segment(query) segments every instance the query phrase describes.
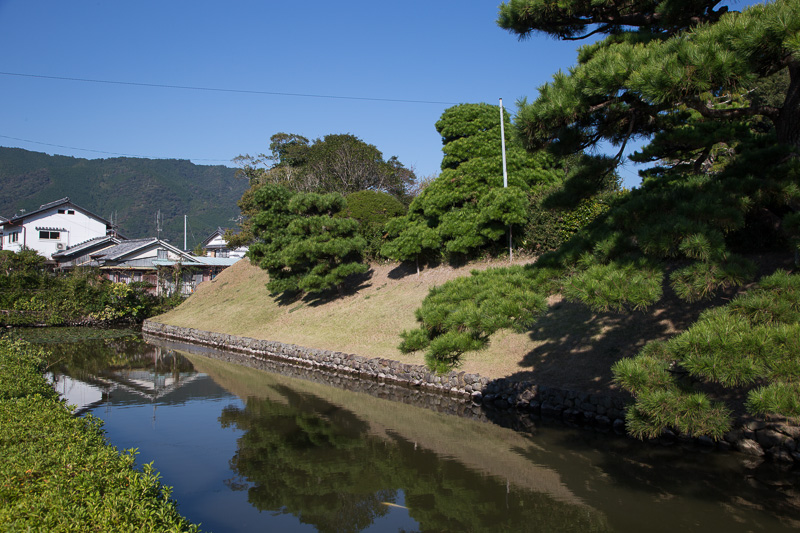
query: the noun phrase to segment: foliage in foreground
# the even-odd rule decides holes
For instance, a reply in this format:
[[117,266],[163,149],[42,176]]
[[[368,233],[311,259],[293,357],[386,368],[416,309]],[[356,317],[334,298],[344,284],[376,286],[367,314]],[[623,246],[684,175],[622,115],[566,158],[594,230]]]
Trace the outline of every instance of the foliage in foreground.
[[[564,182],[562,198],[592,198],[618,165],[628,141],[637,137],[651,140],[634,159],[657,164],[643,174],[642,187],[610,200],[607,209],[560,247],[523,271],[518,286],[545,294],[558,291],[596,311],[628,311],[646,308],[659,300],[666,289],[688,303],[705,300],[754,280],[756,268],[743,252],[800,250],[800,166],[797,118],[800,113],[800,50],[796,37],[800,21],[800,1],[782,0],[732,13],[711,3],[665,1],[637,3],[526,0],[511,0],[501,6],[499,25],[523,37],[537,31],[569,40],[605,33],[606,38],[579,50],[578,64],[543,87],[533,103],[521,102],[514,127],[528,150],[547,148],[559,155],[572,155],[604,142],[621,148],[616,157],[594,159],[595,168],[578,169]],[[650,383],[629,415],[630,432],[644,437],[668,426],[682,432],[719,436],[729,424],[728,408],[699,391],[692,391],[669,379],[671,360],[694,378],[727,387],[764,385],[749,396],[750,412],[796,413],[796,352],[800,332],[795,319],[773,325],[738,316],[731,308],[710,312],[685,334],[670,342],[671,358],[642,359],[630,372],[629,391]],[[446,283],[422,303],[419,329],[405,334],[403,348],[427,349],[428,356],[448,365],[458,365],[463,345],[435,354],[439,339],[469,333],[475,347],[485,346],[494,324],[522,325],[532,317],[487,307],[476,329],[466,320],[439,321],[435,311],[446,301],[460,301],[462,286]],[[497,279],[478,275],[475,283],[496,284]],[[497,296],[515,303],[517,289]],[[543,275],[553,276],[550,284],[541,282]],[[655,346],[641,356],[654,356]]]
[[0,528],[4,531],[198,531],[198,527],[189,523],[179,515],[175,504],[169,497],[170,489],[160,484],[158,475],[148,463],[140,471],[135,468],[133,449],[121,454],[104,442],[100,420],[91,417],[77,418],[72,415],[40,373],[43,362],[42,353],[24,342],[1,339],[0,347],[0,456]]
[[636,357],[620,360],[613,368],[616,382],[634,395],[636,402],[627,415],[629,432],[638,437],[655,437],[668,428],[686,434],[720,437],[730,428],[731,414],[729,407],[709,394],[695,389],[698,383],[712,383],[727,389],[754,387],[748,394],[746,406],[751,415],[774,414],[789,417],[800,417],[800,275],[780,271],[761,280],[757,288],[737,297],[726,306],[709,309],[684,333],[666,342],[658,341],[647,344]]

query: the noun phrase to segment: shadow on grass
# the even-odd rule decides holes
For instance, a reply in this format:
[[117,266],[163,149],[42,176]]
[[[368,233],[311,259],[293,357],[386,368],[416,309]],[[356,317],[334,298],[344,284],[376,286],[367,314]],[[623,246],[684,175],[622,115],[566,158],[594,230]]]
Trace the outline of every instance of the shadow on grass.
[[[389,279],[398,280],[418,274],[417,269],[417,263],[414,261],[403,261],[388,273]],[[420,274],[427,269],[435,268],[442,265],[444,263],[438,259],[424,258],[420,258],[419,263],[419,272]]]
[[621,358],[634,356],[648,343],[655,340],[665,340],[685,330],[696,321],[705,309],[727,303],[732,296],[741,290],[727,290],[711,300],[691,304],[679,299],[665,281],[664,294],[661,300],[647,310],[624,313],[595,313],[582,303],[563,300],[555,301],[528,333],[530,340],[536,342],[536,347],[523,356],[519,363],[520,371],[508,377],[516,381],[524,380],[539,384],[572,390],[602,393],[616,392],[611,366]]
[[[681,300],[669,285],[669,270],[664,277],[663,297],[645,312],[615,313],[595,313],[582,303],[560,300],[553,302],[547,311],[529,331],[529,339],[537,343],[536,347],[523,356],[519,364],[520,370],[507,378],[516,381],[530,381],[538,384],[579,391],[607,393],[616,391],[610,367],[621,358],[634,356],[650,341],[667,339],[688,329],[705,309],[723,305],[753,285],[723,289],[713,299],[692,303]],[[754,282],[780,268],[786,268],[788,260],[786,254],[764,254],[752,257],[759,268]]]
[[304,293],[300,291],[286,291],[276,295],[272,295],[279,306],[299,305],[301,307],[306,305],[314,307],[330,303],[342,297],[353,295],[370,286],[370,281],[375,272],[371,269],[364,274],[355,274],[347,277],[341,289],[327,289],[323,291],[312,293]]

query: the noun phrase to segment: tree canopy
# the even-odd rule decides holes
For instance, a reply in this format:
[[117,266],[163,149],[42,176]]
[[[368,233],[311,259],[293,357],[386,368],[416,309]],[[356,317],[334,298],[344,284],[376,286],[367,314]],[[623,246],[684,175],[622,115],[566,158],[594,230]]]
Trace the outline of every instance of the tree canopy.
[[337,193],[343,196],[367,190],[389,194],[406,206],[411,199],[416,180],[413,170],[405,167],[395,155],[385,161],[381,152],[373,145],[367,143],[350,134],[331,134],[312,142],[299,134],[277,133],[270,138],[270,154],[240,155],[235,160],[240,168],[238,173],[248,179],[250,188],[244,192],[238,204],[241,210],[240,229],[239,233],[227,232],[226,240],[230,246],[246,245],[253,241],[253,217],[259,213],[263,206],[255,197],[256,191],[265,184],[279,185],[289,191],[304,193]]
[[421,254],[438,252],[441,247],[448,254],[467,254],[491,245],[505,234],[509,225],[519,226],[526,221],[529,203],[527,193],[536,185],[557,183],[563,176],[553,158],[543,153],[530,155],[510,136],[511,124],[509,116],[505,114],[508,176],[508,188],[503,188],[500,111],[498,106],[486,104],[462,104],[446,109],[436,126],[442,138],[443,148],[442,173],[426,187],[420,195],[412,201],[407,215],[390,223],[388,230],[391,238],[381,251],[388,257],[400,260],[415,259]]
[[251,184],[268,182],[281,185],[295,191],[324,193],[333,192],[345,195],[363,190],[372,190],[386,192],[405,202],[416,178],[412,169],[406,168],[395,155],[384,161],[383,154],[375,147],[350,134],[330,134],[312,142],[300,135],[288,133],[277,133],[270,138],[270,153],[256,156],[243,155],[236,158],[243,174],[250,179]]
[[[546,149],[563,156],[608,143],[619,148],[616,156],[586,160],[592,165],[573,171],[564,188],[577,198],[607,182],[632,138],[649,141],[633,159],[657,164],[643,173],[643,186],[611,199],[607,210],[554,253],[546,255],[531,267],[472,274],[473,281],[444,284],[428,296],[417,314],[420,328],[405,333],[401,350],[426,349],[431,366],[443,369],[457,364],[463,352],[485,346],[492,332],[505,327],[524,329],[543,311],[535,296],[558,292],[597,311],[629,311],[649,308],[668,291],[687,302],[703,300],[753,280],[757,267],[744,253],[767,249],[784,251],[800,242],[800,116],[800,39],[800,0],[788,0],[750,7],[739,13],[729,12],[717,2],[669,1],[583,1],[513,0],[501,6],[498,24],[522,38],[537,32],[564,39],[578,39],[604,33],[607,37],[580,49],[577,64],[540,88],[537,100],[521,102],[514,128],[527,150]],[[786,315],[771,322],[766,316],[787,306],[785,300],[758,295],[759,316],[743,316],[737,311],[715,311],[664,349],[655,344],[614,370],[618,382],[636,396],[636,406],[629,416],[629,429],[638,436],[654,435],[667,426],[685,434],[721,436],[730,423],[730,412],[714,396],[712,387],[697,392],[678,382],[681,375],[731,388],[759,379],[774,385],[748,401],[751,412],[796,413],[796,403],[786,401],[795,391],[797,356],[793,343],[780,340],[793,335],[797,317]],[[761,281],[770,297],[795,285],[796,279],[775,278]],[[723,339],[749,320],[749,329],[720,349],[708,339]],[[525,287],[525,291],[500,291],[504,298],[488,296],[503,285]],[[464,312],[447,312],[464,301],[471,302]],[[730,369],[730,376],[722,377],[713,369]],[[680,350],[694,343],[691,358]]]
[[345,200],[339,193],[296,193],[281,186],[267,183],[258,188],[253,195],[253,207],[257,211],[252,220],[252,227],[255,240],[247,252],[251,260],[269,273],[268,289],[273,293],[294,292],[318,293],[331,288],[341,290],[344,280],[352,274],[364,273],[370,268],[362,262],[362,252],[366,244],[364,238],[355,234],[359,222],[351,218],[335,217],[345,206]]
[[[698,1],[588,2],[576,0],[553,6],[543,0],[515,0],[501,6],[498,24],[521,37],[537,32],[564,38],[574,38],[578,34],[607,33],[606,39],[580,49],[577,65],[555,75],[553,81],[541,87],[537,101],[521,105],[517,126],[527,146],[533,149],[554,142],[566,150],[578,150],[605,140],[619,145],[636,136],[649,136],[676,126],[676,112],[685,120],[687,110],[694,110],[706,121],[731,121],[754,116],[763,116],[773,122],[778,142],[796,147],[800,141],[800,94],[795,87],[800,80],[800,49],[796,39],[800,24],[798,1],[791,0],[752,6],[741,13],[727,12],[727,8],[712,9],[721,2]],[[753,90],[761,80],[786,69],[792,82],[779,106],[735,97]]]

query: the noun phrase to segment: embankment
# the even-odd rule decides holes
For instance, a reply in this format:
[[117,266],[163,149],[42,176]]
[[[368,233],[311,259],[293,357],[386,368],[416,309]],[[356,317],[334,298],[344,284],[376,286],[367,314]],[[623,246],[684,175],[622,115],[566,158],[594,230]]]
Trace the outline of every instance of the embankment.
[[[420,277],[390,266],[374,267],[370,278],[348,296],[327,302],[303,301],[282,302],[269,295],[265,289],[266,273],[242,260],[219,275],[214,281],[201,284],[196,293],[175,310],[145,322],[143,331],[152,335],[234,351],[253,357],[357,377],[366,380],[464,398],[479,406],[525,412],[532,416],[562,420],[571,424],[622,431],[628,397],[616,388],[610,374],[611,365],[621,357],[634,355],[647,341],[672,335],[701,312],[683,309],[679,314],[658,308],[646,313],[628,316],[591,314],[584,307],[555,300],[534,330],[526,334],[504,332],[493,337],[490,349],[466,356],[459,370],[440,376],[427,371],[421,354],[402,354],[396,349],[401,331],[415,326],[414,312],[431,287],[477,268],[494,266],[487,263],[460,269],[442,267],[423,272]],[[701,446],[726,450],[734,448],[748,454],[770,457],[783,462],[800,461],[800,431],[779,422],[748,421],[716,443],[706,438],[686,439]],[[682,442],[668,433],[660,441],[666,443]]]

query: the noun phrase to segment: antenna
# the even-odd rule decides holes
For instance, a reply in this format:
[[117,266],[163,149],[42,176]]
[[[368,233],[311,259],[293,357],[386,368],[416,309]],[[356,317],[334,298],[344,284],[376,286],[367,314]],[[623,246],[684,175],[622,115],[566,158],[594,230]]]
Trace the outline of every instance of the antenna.
[[157,211],[156,218],[156,225],[157,237],[160,241],[160,234],[162,230],[162,224],[163,220],[162,215],[160,209]]
[[118,222],[118,213],[115,209],[109,217],[110,227],[110,232],[109,234],[116,237],[117,236]]

